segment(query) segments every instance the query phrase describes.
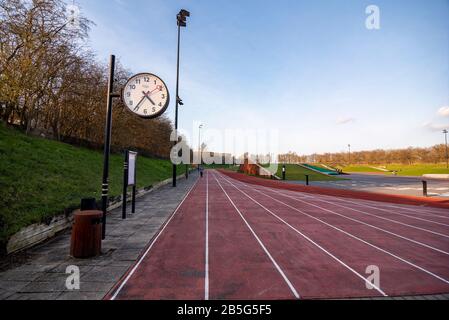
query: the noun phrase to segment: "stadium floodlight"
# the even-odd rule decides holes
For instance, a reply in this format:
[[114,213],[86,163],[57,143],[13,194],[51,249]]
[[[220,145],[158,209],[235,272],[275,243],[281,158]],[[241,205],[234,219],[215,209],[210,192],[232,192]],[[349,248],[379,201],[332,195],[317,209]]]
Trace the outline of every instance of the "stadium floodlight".
[[190,17],[190,12],[186,10],[183,9],[178,13],[177,17],[177,21],[178,27],[186,27],[187,25],[186,20],[187,22],[187,17]]

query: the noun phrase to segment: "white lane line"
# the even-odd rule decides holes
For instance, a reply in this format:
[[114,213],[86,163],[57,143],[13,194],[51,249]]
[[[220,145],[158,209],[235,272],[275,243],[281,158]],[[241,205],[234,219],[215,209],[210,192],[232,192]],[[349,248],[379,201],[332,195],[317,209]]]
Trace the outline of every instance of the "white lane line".
[[[374,214],[352,208],[350,209],[363,214],[375,217],[379,219],[385,220],[412,228],[444,237],[449,238],[449,234],[444,234],[424,228],[423,228],[405,223],[392,219],[391,219]],[[449,226],[449,225],[428,220],[415,217],[407,216],[413,219],[419,220],[423,220],[427,222],[445,226]],[[359,205],[365,207],[372,209],[375,209],[389,213],[396,214],[396,213],[383,209],[372,206],[366,205]],[[340,200],[335,202],[340,202],[349,203],[354,205],[358,205],[358,203],[353,201],[338,199]],[[333,204],[337,206],[344,208],[349,209],[351,208],[341,204],[335,203]],[[314,199],[317,197],[303,194],[303,198],[309,198]]]
[[[436,217],[445,219],[449,219],[449,216],[448,216],[438,214],[447,214],[449,210],[440,208],[434,208],[434,212],[429,210],[421,207],[415,206],[412,207],[408,205],[401,206],[397,206],[381,202],[375,202],[361,199],[357,201],[357,205],[372,205],[377,207],[386,209],[390,208],[394,208],[413,212],[413,214],[418,215],[423,215],[431,217]],[[343,201],[344,198],[326,195],[320,195],[320,197],[326,197],[326,198],[338,201]],[[284,190],[293,193],[299,193],[289,190]],[[445,212],[442,210],[446,210]]]
[[115,293],[111,298],[110,300],[115,300],[120,292],[129,280],[133,275],[143,261],[151,250],[156,242],[165,230],[166,228],[178,212],[181,207],[194,189],[198,184],[200,180],[196,180],[198,181],[193,185],[185,196],[181,203],[178,206],[172,215],[161,230],[159,232],[145,252],[119,287]]
[[214,174],[214,177],[220,187],[232,205],[238,213],[257,241],[269,258],[286,283],[289,287],[293,294],[297,299],[301,299],[299,294],[294,287],[291,282],[280,267],[258,236],[251,226],[240,211],[235,204],[216,177]]
[[428,210],[425,210],[419,207],[413,208],[396,206],[394,205],[390,205],[382,203],[377,203],[365,202],[368,204],[375,205],[386,209],[391,208],[402,210],[409,211],[413,214],[444,219],[449,219],[449,216],[441,215],[439,213],[443,214],[448,212],[442,212],[436,210],[445,210],[440,208],[434,208],[436,209],[432,211]]
[[[449,227],[449,224],[447,224],[426,219],[399,213],[391,211],[391,210],[380,208],[380,207],[363,204],[345,199],[341,199],[339,197],[337,201],[347,203],[355,204],[355,205],[369,208],[385,212],[392,214],[403,216],[412,219],[423,221],[430,223],[444,226]],[[308,195],[304,195],[304,196],[313,197],[313,196]]]
[[[349,220],[362,224],[369,227],[388,234],[424,247],[438,252],[449,256],[449,252],[439,249],[427,244],[421,242],[398,234],[384,229],[357,219],[349,217],[345,215],[336,212],[332,210],[326,209],[319,206],[315,206],[315,207],[319,208],[334,215],[336,215]],[[293,196],[289,196],[286,194],[279,192],[273,190],[272,192],[274,192],[280,195],[305,204],[307,205],[314,206],[314,205],[310,204],[309,202],[303,201],[298,198]],[[314,201],[327,203],[335,206],[335,203],[317,198],[313,198]],[[358,210],[347,207],[347,209],[352,210],[359,212]]]
[[324,224],[344,234],[365,244],[382,252],[395,258],[400,261],[405,263],[429,275],[430,275],[447,284],[449,284],[449,281],[442,277],[405,259],[375,245],[356,236],[322,220],[313,216],[308,214],[301,210],[291,206],[262,192],[255,189],[255,192],[262,194],[271,199],[290,208],[291,209],[311,218]]
[[[397,224],[429,233],[446,238],[449,238],[449,235],[444,234],[434,231],[419,227],[404,223],[391,219],[383,217],[363,211],[359,210],[349,207],[337,204],[338,203],[332,203],[333,205],[359,212],[360,213],[365,215],[374,217],[379,219],[388,221]],[[302,194],[301,197],[302,199],[306,198],[315,199],[320,199],[313,196]],[[277,192],[279,191],[273,191],[277,193],[283,195],[286,193]],[[311,205],[313,205],[307,202],[306,202],[307,204]],[[352,202],[353,204],[357,204],[356,202]],[[318,201],[323,201],[321,200],[315,200]],[[340,200],[343,201],[345,200]]]
[[291,225],[283,219],[261,204],[256,200],[240,189],[231,182],[224,178],[224,180],[228,181],[228,183],[255,203],[291,229],[309,242],[314,245],[319,249],[346,268],[353,273],[367,284],[374,288],[381,294],[386,297],[389,296],[379,288],[374,285],[363,276],[344,262],[330,252],[297,229]]
[[205,301],[209,300],[209,173],[210,172],[206,171],[206,232],[205,259]]

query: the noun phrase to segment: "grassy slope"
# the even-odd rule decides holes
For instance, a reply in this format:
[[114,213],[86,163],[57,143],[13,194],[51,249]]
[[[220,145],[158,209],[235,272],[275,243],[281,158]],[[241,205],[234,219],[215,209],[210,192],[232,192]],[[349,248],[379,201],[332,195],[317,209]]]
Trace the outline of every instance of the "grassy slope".
[[[28,137],[18,131],[7,128],[0,122],[0,242],[4,242],[7,238],[22,228],[31,224],[43,221],[71,207],[79,205],[81,197],[101,197],[102,166],[103,156],[101,152],[92,151],[53,141],[32,137]],[[138,187],[150,186],[156,182],[170,178],[172,165],[169,161],[139,157],[137,170]],[[121,195],[123,173],[123,155],[112,155],[110,171],[111,195]],[[185,172],[183,165],[179,173]]]
[[[305,175],[310,175],[310,181],[332,181],[343,180],[338,178],[317,173],[311,170],[309,170],[297,165],[286,165],[286,176],[287,180],[292,181],[305,181]],[[279,170],[278,168],[277,176],[282,177],[282,165],[279,165]]]
[[425,174],[449,174],[449,169],[447,169],[446,164],[418,164],[414,165],[387,165],[387,169],[391,171],[397,171],[399,176],[421,176]]
[[344,172],[361,173],[388,173],[381,170],[375,169],[374,167],[364,166],[347,166],[349,167],[344,167],[343,170]]
[[[385,168],[390,171],[397,171],[399,176],[421,176],[425,174],[449,174],[449,169],[446,168],[446,164],[424,164],[406,165],[399,164],[395,165],[389,165]],[[368,166],[351,166],[343,168],[344,172],[362,173],[366,172],[367,173],[369,172],[382,174],[391,175],[392,173],[374,169]]]

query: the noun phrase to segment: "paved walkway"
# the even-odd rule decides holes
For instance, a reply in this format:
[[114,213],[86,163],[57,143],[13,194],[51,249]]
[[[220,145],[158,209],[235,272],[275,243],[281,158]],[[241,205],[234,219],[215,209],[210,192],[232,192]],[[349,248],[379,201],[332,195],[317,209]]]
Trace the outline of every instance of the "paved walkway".
[[[169,185],[157,190],[138,200],[136,207],[136,214],[132,215],[125,222],[121,218],[121,208],[112,211],[107,224],[107,238],[103,243],[103,255],[94,259],[80,260],[69,257],[70,243],[70,230],[44,244],[0,261],[0,299],[27,300],[95,300],[102,299],[105,295],[137,259],[143,250],[176,208],[198,178],[197,174],[193,173],[188,181],[183,179],[179,181],[178,188],[174,189]],[[69,291],[66,287],[66,280],[69,275],[66,271],[68,266],[77,266],[80,270],[80,290]]]

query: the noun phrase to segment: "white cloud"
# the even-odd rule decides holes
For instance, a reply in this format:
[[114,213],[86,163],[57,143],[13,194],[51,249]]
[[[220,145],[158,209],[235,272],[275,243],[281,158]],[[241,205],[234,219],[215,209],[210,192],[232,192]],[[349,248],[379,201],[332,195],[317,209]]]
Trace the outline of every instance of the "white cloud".
[[445,106],[441,108],[438,111],[438,115],[440,115],[442,117],[449,117],[449,106]]
[[337,124],[342,125],[352,123],[356,121],[354,118],[350,117],[341,117],[337,119]]
[[423,127],[428,129],[432,131],[441,131],[445,129],[449,129],[449,124],[438,124],[430,122],[427,122],[423,124]]

